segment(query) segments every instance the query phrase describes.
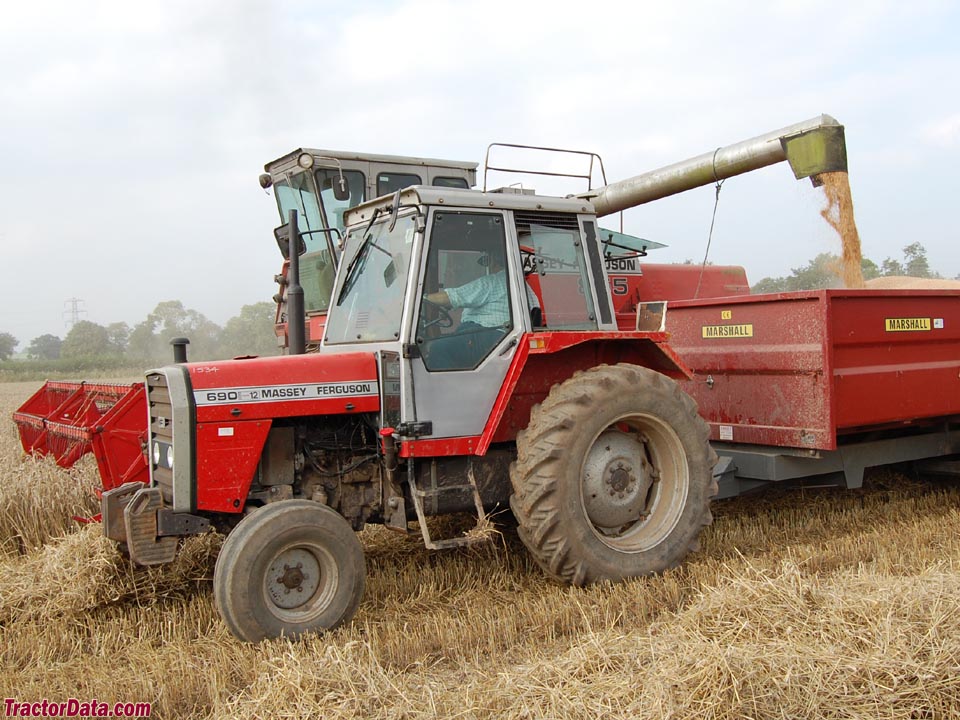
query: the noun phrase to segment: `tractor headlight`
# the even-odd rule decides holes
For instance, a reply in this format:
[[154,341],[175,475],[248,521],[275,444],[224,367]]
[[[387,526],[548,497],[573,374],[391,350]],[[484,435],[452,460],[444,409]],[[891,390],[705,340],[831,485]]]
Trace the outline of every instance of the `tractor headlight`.
[[174,456],[173,451],[173,446],[168,446],[166,452],[166,462],[168,468],[173,469]]
[[313,156],[308,153],[302,153],[298,158],[298,164],[301,168],[305,169],[309,169],[313,166],[314,162]]
[[161,454],[161,450],[159,442],[154,442],[153,447],[152,453],[152,457],[154,465],[159,465],[160,461]]

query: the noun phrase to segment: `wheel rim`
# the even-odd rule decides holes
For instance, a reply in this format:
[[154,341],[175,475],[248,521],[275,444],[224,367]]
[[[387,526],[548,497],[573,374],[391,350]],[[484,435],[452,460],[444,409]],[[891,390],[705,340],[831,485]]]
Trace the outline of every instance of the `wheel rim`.
[[266,606],[276,617],[286,623],[307,624],[326,610],[335,596],[339,587],[340,579],[335,559],[325,548],[315,543],[297,542],[283,547],[271,558],[263,579],[263,593]]
[[619,551],[632,553],[648,551],[668,537],[679,521],[686,503],[689,487],[689,470],[683,446],[677,434],[668,424],[650,414],[623,415],[598,433],[592,440],[581,469],[580,497],[583,511],[595,536],[608,546]]

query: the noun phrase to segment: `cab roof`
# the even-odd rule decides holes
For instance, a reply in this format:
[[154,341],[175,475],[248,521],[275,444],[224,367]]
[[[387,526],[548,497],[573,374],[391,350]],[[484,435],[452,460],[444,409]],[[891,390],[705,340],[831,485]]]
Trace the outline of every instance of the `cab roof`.
[[[400,205],[425,205],[462,207],[482,209],[504,209],[537,212],[551,212],[571,214],[586,213],[594,213],[594,207],[589,201],[574,197],[565,197],[541,196],[504,190],[486,192],[475,190],[416,185],[400,191]],[[393,195],[387,195],[363,203],[345,213],[345,222],[347,226],[369,220],[376,208],[384,209],[392,204]]]
[[284,169],[288,166],[297,164],[297,159],[301,154],[306,153],[316,156],[331,157],[340,160],[351,160],[355,161],[407,165],[413,167],[423,167],[446,168],[471,171],[476,171],[479,163],[452,160],[370,153],[364,152],[342,151],[308,148],[299,148],[265,164],[264,169],[268,172],[273,172]]

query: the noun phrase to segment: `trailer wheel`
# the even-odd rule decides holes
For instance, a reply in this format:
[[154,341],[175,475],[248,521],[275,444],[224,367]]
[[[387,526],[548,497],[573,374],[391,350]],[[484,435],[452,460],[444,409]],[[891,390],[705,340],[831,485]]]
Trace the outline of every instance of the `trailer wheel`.
[[214,598],[219,611],[231,632],[240,639],[253,642],[282,635],[288,637],[335,628],[351,619],[359,606],[365,583],[365,563],[361,543],[347,521],[329,507],[308,500],[294,499],[269,504],[243,519],[225,541],[217,561],[214,576]]
[[511,467],[511,506],[519,524],[518,533],[540,566],[556,579],[576,585],[657,573],[676,565],[697,546],[701,529],[712,521],[709,503],[719,490],[711,471],[718,458],[708,443],[708,425],[698,416],[696,403],[672,379],[644,367],[622,364],[589,369],[554,387],[542,404],[533,408],[529,426],[517,436],[518,459]]

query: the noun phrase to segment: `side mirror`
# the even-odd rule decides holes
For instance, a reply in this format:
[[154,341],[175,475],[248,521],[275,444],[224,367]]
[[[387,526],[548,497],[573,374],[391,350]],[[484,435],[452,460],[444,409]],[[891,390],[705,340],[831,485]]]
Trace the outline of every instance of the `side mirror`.
[[339,175],[332,180],[333,189],[333,193],[336,200],[342,202],[350,200],[350,191],[346,179],[343,175]]
[[[288,261],[290,257],[289,248],[289,222],[274,229],[274,235],[279,249],[284,259]],[[299,241],[297,255],[303,255],[306,251],[306,245],[301,235]]]
[[401,191],[399,188],[394,194],[392,200],[391,216],[389,221],[388,232],[393,232],[397,222],[400,205],[400,197]]

